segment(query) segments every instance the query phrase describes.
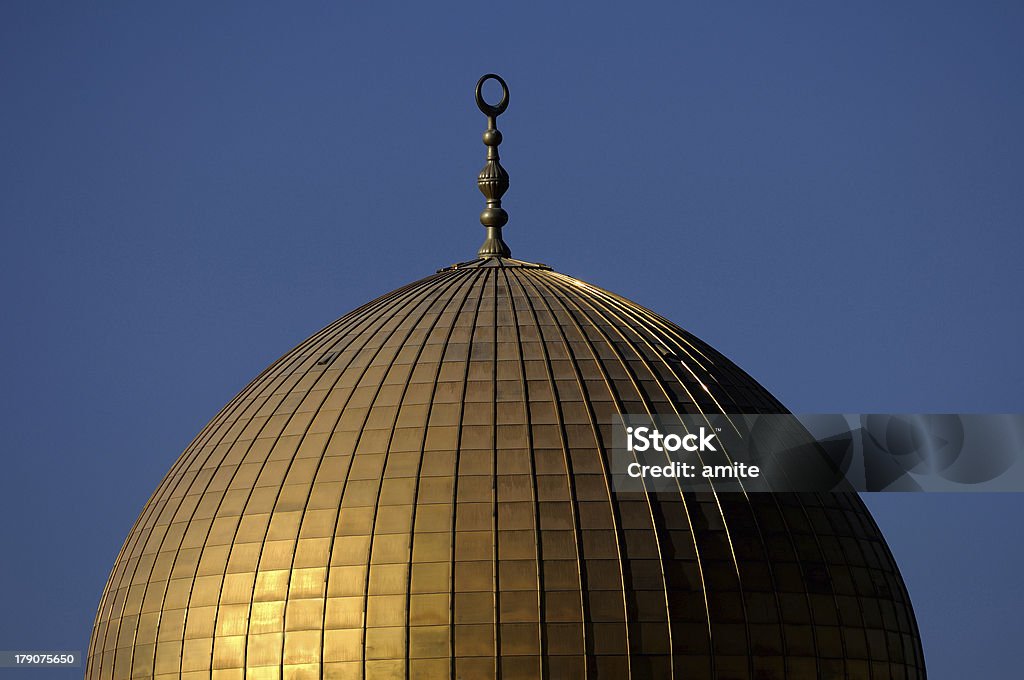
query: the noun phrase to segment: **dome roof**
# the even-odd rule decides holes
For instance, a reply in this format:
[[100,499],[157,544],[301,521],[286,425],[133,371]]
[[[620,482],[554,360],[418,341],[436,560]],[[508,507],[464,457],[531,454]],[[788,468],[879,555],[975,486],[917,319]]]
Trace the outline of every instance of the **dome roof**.
[[615,413],[786,412],[767,391],[722,355],[669,321],[619,296],[550,269],[504,258],[489,258],[447,269],[368,303],[314,334],[263,372],[219,413],[180,457],[147,503],[119,555],[100,605],[90,648],[88,677],[243,677],[320,677],[358,678],[452,677],[473,678],[599,677],[774,678],[923,678],[921,651],[905,587],[883,539],[857,494],[694,494],[623,501],[610,490],[609,451]]
[[[610,485],[611,425],[617,413],[785,413],[783,406],[735,364],[678,326],[629,300],[541,265],[511,259],[494,223],[480,259],[447,268],[359,307],[299,344],[254,379],[202,430],[159,484],[125,541],[102,595],[91,639],[86,676],[93,679],[148,678],[479,678],[900,679],[925,677],[920,641],[904,582],[876,525],[856,494],[701,493],[618,495]],[[500,203],[489,198],[488,219],[501,223]]]

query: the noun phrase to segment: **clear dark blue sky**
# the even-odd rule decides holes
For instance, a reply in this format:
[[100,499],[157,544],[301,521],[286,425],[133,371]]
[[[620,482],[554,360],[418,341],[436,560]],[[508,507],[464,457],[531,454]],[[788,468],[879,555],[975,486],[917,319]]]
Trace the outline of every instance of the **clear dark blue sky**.
[[[96,603],[121,542],[155,484],[195,433],[259,370],[311,332],[370,298],[474,254],[482,238],[475,176],[485,157],[471,88],[483,72],[499,71],[513,90],[501,153],[512,178],[507,239],[517,257],[542,261],[652,307],[715,345],[798,412],[1024,412],[1021,303],[1024,238],[1024,5],[1018,2],[737,3],[665,4],[365,3],[61,3],[11,0],[0,4],[0,194],[3,388],[0,493],[0,648],[85,648]],[[933,680],[1012,677],[1018,672],[1024,596],[1021,495],[868,496],[909,583]]]

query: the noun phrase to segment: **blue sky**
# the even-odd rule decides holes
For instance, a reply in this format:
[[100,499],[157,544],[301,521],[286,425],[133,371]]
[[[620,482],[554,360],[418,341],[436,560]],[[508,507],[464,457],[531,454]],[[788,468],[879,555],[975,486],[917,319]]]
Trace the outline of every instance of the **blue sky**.
[[[119,546],[150,491],[194,434],[253,375],[312,331],[371,298],[473,254],[483,238],[475,176],[485,157],[471,88],[485,71],[502,73],[513,93],[502,122],[502,161],[511,174],[506,237],[516,257],[543,262],[648,305],[706,340],[746,369],[796,412],[1024,412],[1020,257],[1024,245],[1023,6],[1014,2],[554,4],[244,3],[63,3],[19,1],[0,4],[0,289],[4,296],[3,475],[0,479],[0,570],[9,586],[0,625],[0,648],[85,648],[96,603]],[[1021,495],[893,495],[865,497],[896,554],[913,596],[933,680],[1004,676],[1018,666],[1024,553],[1016,523],[1024,508]]]

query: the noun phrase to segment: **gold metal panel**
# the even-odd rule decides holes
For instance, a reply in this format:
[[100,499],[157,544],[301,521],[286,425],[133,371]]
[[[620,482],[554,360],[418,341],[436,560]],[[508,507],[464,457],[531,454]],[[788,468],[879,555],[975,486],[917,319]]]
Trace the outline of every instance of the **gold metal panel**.
[[[286,605],[285,616],[285,631],[311,630],[320,630],[324,624],[324,598],[311,598],[299,600],[289,600]],[[319,647],[319,640],[316,646]]]
[[156,633],[160,618],[158,613],[147,613],[139,616],[136,641],[137,645],[156,641]]
[[214,639],[212,668],[216,670],[238,668],[244,667],[244,662],[246,643],[246,637],[243,635],[219,636]]
[[249,572],[245,573],[230,573],[225,575],[222,586],[220,603],[224,604],[247,603],[253,599],[255,578],[255,573]]
[[295,551],[293,568],[299,568],[328,565],[331,545],[331,538],[319,538],[301,539],[297,542]]
[[366,535],[358,536],[340,536],[335,539],[331,557],[331,566],[338,565],[357,565],[366,563],[370,548],[370,536]]
[[295,569],[291,570],[291,580],[288,595],[291,599],[297,599],[314,597],[321,598],[326,594],[326,575],[327,571],[325,567]]
[[498,552],[502,559],[513,560],[528,560],[535,557],[537,552],[537,535],[533,529],[526,530],[504,530],[498,532]]
[[274,601],[272,602],[254,602],[251,607],[249,626],[250,635],[278,632],[283,630],[284,623],[285,601]]
[[363,626],[365,611],[365,599],[361,596],[356,597],[329,597],[326,601],[324,624],[325,628],[329,629],[352,628],[359,628]]
[[[450,628],[446,625],[425,626],[421,625],[412,625],[409,629],[410,646],[409,655],[412,659],[439,657],[445,658],[445,667],[450,651]],[[413,664],[412,668],[418,668],[422,674],[429,668],[436,668],[440,666],[417,665]]]
[[432,471],[437,472],[436,463],[428,461],[425,453],[424,458],[424,468],[422,472],[423,477],[420,479],[418,491],[418,503],[426,504],[431,503],[451,503],[454,496],[454,478],[450,476],[426,476]]
[[187,607],[188,600],[192,585],[192,579],[184,579],[178,578],[169,582],[163,606],[167,609],[177,609]]
[[212,636],[207,638],[189,639],[185,640],[182,648],[181,669],[184,672],[209,670],[212,662]]
[[[412,525],[413,505],[392,505],[379,507],[374,528],[374,534],[408,533]],[[410,488],[408,496],[411,501],[412,495]]]
[[365,629],[365,647],[366,659],[387,659],[404,658],[405,654],[406,630],[404,626]]
[[490,680],[496,677],[496,659],[492,656],[477,656],[473,657],[457,656],[455,660],[456,672],[456,678],[473,678],[476,680]]
[[280,600],[284,600],[287,596],[290,571],[286,569],[277,569],[279,570],[259,572],[256,575],[253,597],[253,602],[262,602]]
[[323,664],[323,674],[324,680],[363,680],[363,663],[359,661],[335,662],[325,662]]
[[414,535],[413,552],[413,563],[421,563],[447,561],[451,559],[452,551],[452,536],[448,533],[418,533]]
[[370,595],[366,601],[366,627],[404,626],[407,612],[407,601],[405,595]]
[[409,566],[405,562],[395,564],[377,564],[371,565],[368,587],[368,593],[372,595],[379,595],[401,593],[406,592],[408,586]]
[[457,657],[488,656],[494,656],[495,628],[490,624],[482,625],[456,625],[455,630],[455,653]]
[[254,513],[252,514],[247,514],[241,517],[234,540],[235,544],[242,544],[251,542],[262,541],[266,535],[266,532],[269,525],[270,517],[270,513]]
[[368,567],[363,565],[355,565],[351,566],[334,566],[329,570],[327,596],[332,597],[362,594]]
[[371,564],[388,563],[406,563],[409,558],[411,538],[410,534],[390,534],[386,535],[374,535],[371,554]]
[[534,495],[534,487],[535,481],[533,477],[529,475],[517,475],[503,475],[498,477],[497,482],[497,491],[499,503],[505,503],[517,501],[533,501]]
[[295,539],[289,539],[287,540],[269,540],[264,543],[260,559],[259,566],[259,571],[285,570],[291,568],[295,550]]
[[231,605],[221,605],[217,614],[215,634],[219,637],[244,636],[248,629],[250,606],[247,604],[233,604]]
[[[142,644],[136,643],[132,650],[132,677],[146,677],[151,676],[155,658],[155,644]],[[127,667],[126,663],[123,667]]]
[[448,592],[452,569],[451,562],[421,562],[417,561],[412,565],[411,586],[411,593],[427,593]]
[[366,677],[382,680],[405,680],[405,662],[404,658],[392,659],[372,660],[368,658],[366,662]]
[[[460,532],[473,531],[490,531],[493,521],[493,505],[489,503],[479,503],[459,502],[456,507],[456,530]],[[458,550],[458,541],[456,545]]]
[[316,664],[320,662],[321,644],[321,630],[287,631],[284,636],[283,664]]
[[183,639],[186,609],[165,609],[162,614],[161,622],[158,631],[157,639],[160,644],[168,642],[179,641]]
[[189,608],[187,615],[185,633],[185,640],[203,637],[212,637],[214,632],[214,623],[218,607],[214,606],[196,607],[194,606]]
[[499,502],[497,510],[498,526],[499,531],[505,531],[527,529],[533,529],[536,520],[534,512],[535,508],[534,504],[529,502]]
[[448,624],[450,611],[450,598],[447,592],[440,593],[420,594],[414,594],[410,596],[409,605],[409,622],[411,626],[426,626]]
[[248,636],[246,658],[247,666],[253,667],[279,665],[282,657],[283,632],[252,635]]
[[583,630],[581,624],[573,623],[545,623],[546,638],[549,644],[548,652],[555,655],[578,654],[583,654]]
[[368,534],[372,534],[374,529],[374,516],[376,513],[373,507],[363,507],[349,508],[347,507],[342,509],[338,516],[338,525],[335,531],[335,535],[340,536],[358,536]]
[[[275,514],[300,511],[304,508],[312,479],[305,480],[305,483],[296,483],[292,478],[295,468],[289,469],[287,482],[281,488],[275,504]],[[313,471],[309,464],[317,462],[310,460],[296,462],[294,465],[303,467],[308,469],[308,475],[311,477]]]
[[276,666],[269,666],[257,667],[247,666],[244,675],[245,680],[280,680],[281,676],[281,669]]
[[491,476],[479,475],[461,476],[458,478],[457,491],[457,498],[458,502],[492,502],[493,498],[493,479]]
[[327,537],[333,535],[338,517],[338,513],[336,509],[323,509],[317,510],[309,509],[303,515],[301,521],[301,529],[299,533],[299,538],[308,538]]
[[320,680],[320,673],[321,665],[318,663],[307,663],[305,664],[298,664],[286,665],[282,667],[282,680]]
[[215,575],[219,577],[225,572],[226,567],[231,548],[230,544],[208,544],[203,551],[197,570],[197,576],[201,577]]
[[500,607],[499,620],[503,623],[513,623],[536,622],[540,620],[539,600],[537,591],[516,591],[506,592],[504,588],[500,594]]
[[455,589],[460,592],[489,591],[493,590],[494,564],[490,561],[457,561],[455,565]]
[[158,643],[156,650],[155,673],[178,674],[182,657],[183,640],[178,640]]
[[416,506],[415,515],[415,530],[417,533],[424,532],[447,532],[451,530],[452,512],[452,508],[450,504],[431,503],[433,504],[421,504]]
[[493,592],[460,592],[455,595],[454,618],[456,623],[461,624],[486,623],[492,622],[495,617],[495,605]]
[[499,563],[499,579],[501,586],[501,590],[511,592],[536,590],[538,586],[537,562],[532,559],[518,560],[502,559]]
[[500,631],[500,655],[506,656],[539,655],[541,630],[538,624],[512,623],[502,623]]
[[457,531],[455,535],[455,558],[457,562],[491,559],[493,552],[494,533],[488,531]]
[[245,669],[241,667],[237,668],[213,669],[211,676],[211,680],[245,680]]

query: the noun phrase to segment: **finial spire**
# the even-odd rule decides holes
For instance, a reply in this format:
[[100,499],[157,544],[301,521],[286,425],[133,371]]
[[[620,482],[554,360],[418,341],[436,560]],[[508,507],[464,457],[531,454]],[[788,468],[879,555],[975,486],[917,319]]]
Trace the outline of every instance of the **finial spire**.
[[[502,141],[502,135],[497,128],[496,118],[507,109],[509,101],[509,91],[506,83],[500,76],[493,74],[486,74],[477,82],[475,94],[478,107],[488,118],[488,128],[483,134],[483,141],[487,148],[487,162],[478,177],[478,186],[486,201],[486,206],[480,216],[480,221],[487,230],[486,239],[478,252],[479,258],[500,257],[510,257],[511,251],[502,238],[502,228],[508,221],[508,214],[501,206],[501,198],[509,187],[509,175],[500,163],[498,147]],[[497,105],[492,106],[484,100],[482,90],[484,83],[488,80],[496,80],[502,87],[502,98]]]

